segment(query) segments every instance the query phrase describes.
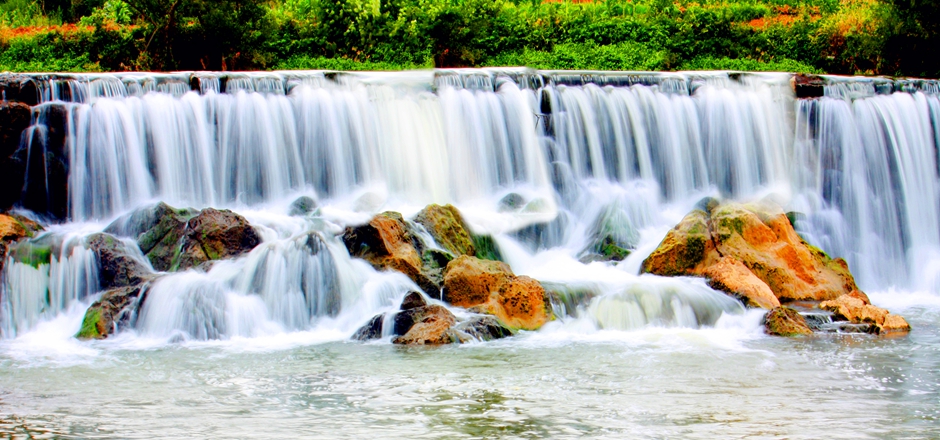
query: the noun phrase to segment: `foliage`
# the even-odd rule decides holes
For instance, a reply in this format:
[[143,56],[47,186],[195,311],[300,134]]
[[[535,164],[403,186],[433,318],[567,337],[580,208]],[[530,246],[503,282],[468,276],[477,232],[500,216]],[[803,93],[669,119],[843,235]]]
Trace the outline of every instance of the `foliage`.
[[[722,69],[940,76],[940,57],[930,56],[940,33],[940,14],[934,14],[938,0],[596,0],[584,3],[561,0],[0,0],[0,58],[3,68],[19,70],[30,66],[68,69],[191,70],[272,69],[380,70],[437,67],[524,65],[545,69],[643,70]],[[80,31],[58,29],[62,22],[79,24]]]

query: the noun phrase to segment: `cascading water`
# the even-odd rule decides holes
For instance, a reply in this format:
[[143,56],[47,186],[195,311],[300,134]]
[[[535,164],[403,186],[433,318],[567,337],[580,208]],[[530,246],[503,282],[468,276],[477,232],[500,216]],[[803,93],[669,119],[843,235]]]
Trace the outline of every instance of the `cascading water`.
[[[243,213],[265,231],[262,244],[245,257],[216,264],[207,271],[163,275],[149,285],[131,329],[145,336],[205,339],[245,337],[311,329],[328,323],[348,334],[374,314],[391,309],[414,284],[402,276],[379,273],[348,255],[335,236],[346,226],[363,222],[379,211],[396,210],[409,216],[428,203],[454,203],[475,229],[494,234],[513,270],[548,283],[577,283],[587,278],[608,278],[608,282],[568,307],[568,319],[588,319],[600,328],[632,329],[646,325],[712,326],[721,313],[741,313],[725,296],[692,281],[636,277],[641,260],[699,198],[708,195],[746,200],[770,196],[796,213],[796,227],[807,239],[833,255],[846,258],[864,289],[892,286],[940,291],[940,207],[937,148],[940,131],[940,104],[934,83],[852,83],[833,78],[824,98],[795,99],[789,75],[544,73],[520,70],[463,70],[390,74],[265,73],[253,74],[81,75],[43,80],[40,111],[66,114],[64,148],[68,161],[68,218],[84,229],[146,204],[161,200],[178,207],[227,207]],[[49,266],[9,261],[4,270],[4,336],[14,336],[97,290],[86,249],[68,245],[69,253],[53,257]],[[588,264],[592,241],[600,229],[638,249],[617,266]],[[286,216],[288,202],[303,193],[319,201],[321,209],[300,219]],[[45,119],[36,118],[34,130],[46,130]],[[515,196],[518,206],[499,201]]]

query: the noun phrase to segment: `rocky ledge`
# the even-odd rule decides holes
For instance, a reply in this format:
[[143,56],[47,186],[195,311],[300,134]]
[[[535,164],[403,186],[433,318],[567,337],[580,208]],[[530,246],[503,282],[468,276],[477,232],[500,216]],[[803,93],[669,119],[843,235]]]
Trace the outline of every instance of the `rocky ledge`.
[[834,320],[854,324],[868,323],[872,333],[907,331],[911,328],[903,318],[870,304],[867,296],[859,290],[846,262],[840,258],[832,259],[821,250],[805,242],[796,232],[788,217],[781,208],[770,203],[747,204],[723,203],[711,198],[703,200],[668,233],[654,252],[643,263],[641,272],[665,276],[694,276],[706,278],[710,286],[742,301],[746,306],[771,310],[765,319],[767,333],[788,336],[812,333],[810,327],[794,309],[781,306],[798,301],[807,302],[822,310],[831,312]]

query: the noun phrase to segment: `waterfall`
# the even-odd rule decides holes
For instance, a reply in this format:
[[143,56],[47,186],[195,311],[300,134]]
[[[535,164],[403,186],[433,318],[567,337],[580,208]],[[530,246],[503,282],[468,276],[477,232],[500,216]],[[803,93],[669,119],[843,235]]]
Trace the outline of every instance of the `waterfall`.
[[[413,286],[406,278],[377,272],[351,258],[334,235],[345,226],[362,222],[382,210],[399,210],[409,216],[428,203],[454,203],[475,229],[495,234],[514,270],[559,278],[584,276],[580,262],[599,228],[617,225],[613,233],[639,250],[613,270],[635,276],[642,254],[701,197],[708,195],[743,200],[771,197],[794,213],[795,227],[807,240],[835,257],[845,257],[863,289],[890,288],[940,290],[940,170],[940,101],[936,81],[827,78],[824,97],[798,100],[789,74],[541,72],[519,68],[396,73],[284,72],[243,73],[97,74],[40,77],[40,114],[64,115],[62,128],[54,126],[55,118],[37,117],[28,140],[46,149],[51,133],[64,130],[62,156],[68,160],[66,217],[73,222],[104,222],[148,202],[161,201],[177,207],[220,207],[249,213],[267,225],[264,243],[243,258],[214,264],[208,271],[161,276],[148,289],[134,328],[151,336],[211,339],[310,329],[329,321],[350,329],[391,306]],[[709,326],[721,312],[736,313],[735,308],[705,286],[650,282],[648,277],[637,277],[578,306],[601,327],[627,329],[646,324]],[[4,269],[3,335],[13,336],[74,301],[96,293],[89,257],[73,246],[38,266],[9,259]],[[315,218],[286,221],[286,203],[303,193],[324,205]],[[567,266],[553,273],[538,269],[539,262],[560,251]]]

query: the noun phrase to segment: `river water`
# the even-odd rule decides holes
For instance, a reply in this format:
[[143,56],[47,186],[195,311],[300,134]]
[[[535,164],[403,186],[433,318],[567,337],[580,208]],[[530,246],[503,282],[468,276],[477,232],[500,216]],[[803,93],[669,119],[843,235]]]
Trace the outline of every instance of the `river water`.
[[[318,72],[238,74],[131,74],[36,77],[45,102],[34,109],[34,133],[55,132],[44,125],[55,111],[68,114],[64,147],[71,164],[67,216],[39,239],[58,243],[50,264],[28,264],[10,258],[4,266],[0,320],[0,433],[7,437],[60,438],[364,438],[753,438],[939,438],[940,414],[940,188],[937,155],[940,114],[936,83],[830,77],[823,98],[795,99],[788,74],[672,74],[473,70],[335,75]],[[796,229],[810,242],[846,260],[873,303],[905,317],[915,330],[905,335],[818,334],[797,340],[764,336],[760,311],[747,310],[700,280],[638,275],[640,264],[667,232],[705,195],[740,201],[770,200],[795,213]],[[377,313],[395,309],[413,284],[401,274],[382,273],[349,256],[336,234],[387,209],[411,217],[427,203],[455,203],[475,231],[492,234],[516,274],[532,276],[567,299],[547,326],[503,340],[432,348],[349,341],[355,330]],[[263,243],[245,256],[198,271],[161,275],[130,325],[105,341],[75,340],[86,308],[99,297],[94,259],[80,244],[124,213],[157,201],[178,206],[232,208],[255,226]],[[636,250],[621,263],[581,262],[601,224]],[[316,199],[320,208],[304,216],[288,216],[290,202],[302,194]],[[27,147],[51,149],[44,136],[27,136]],[[500,204],[511,193],[523,201],[519,208]],[[312,236],[323,244],[318,253],[303,247]]]

